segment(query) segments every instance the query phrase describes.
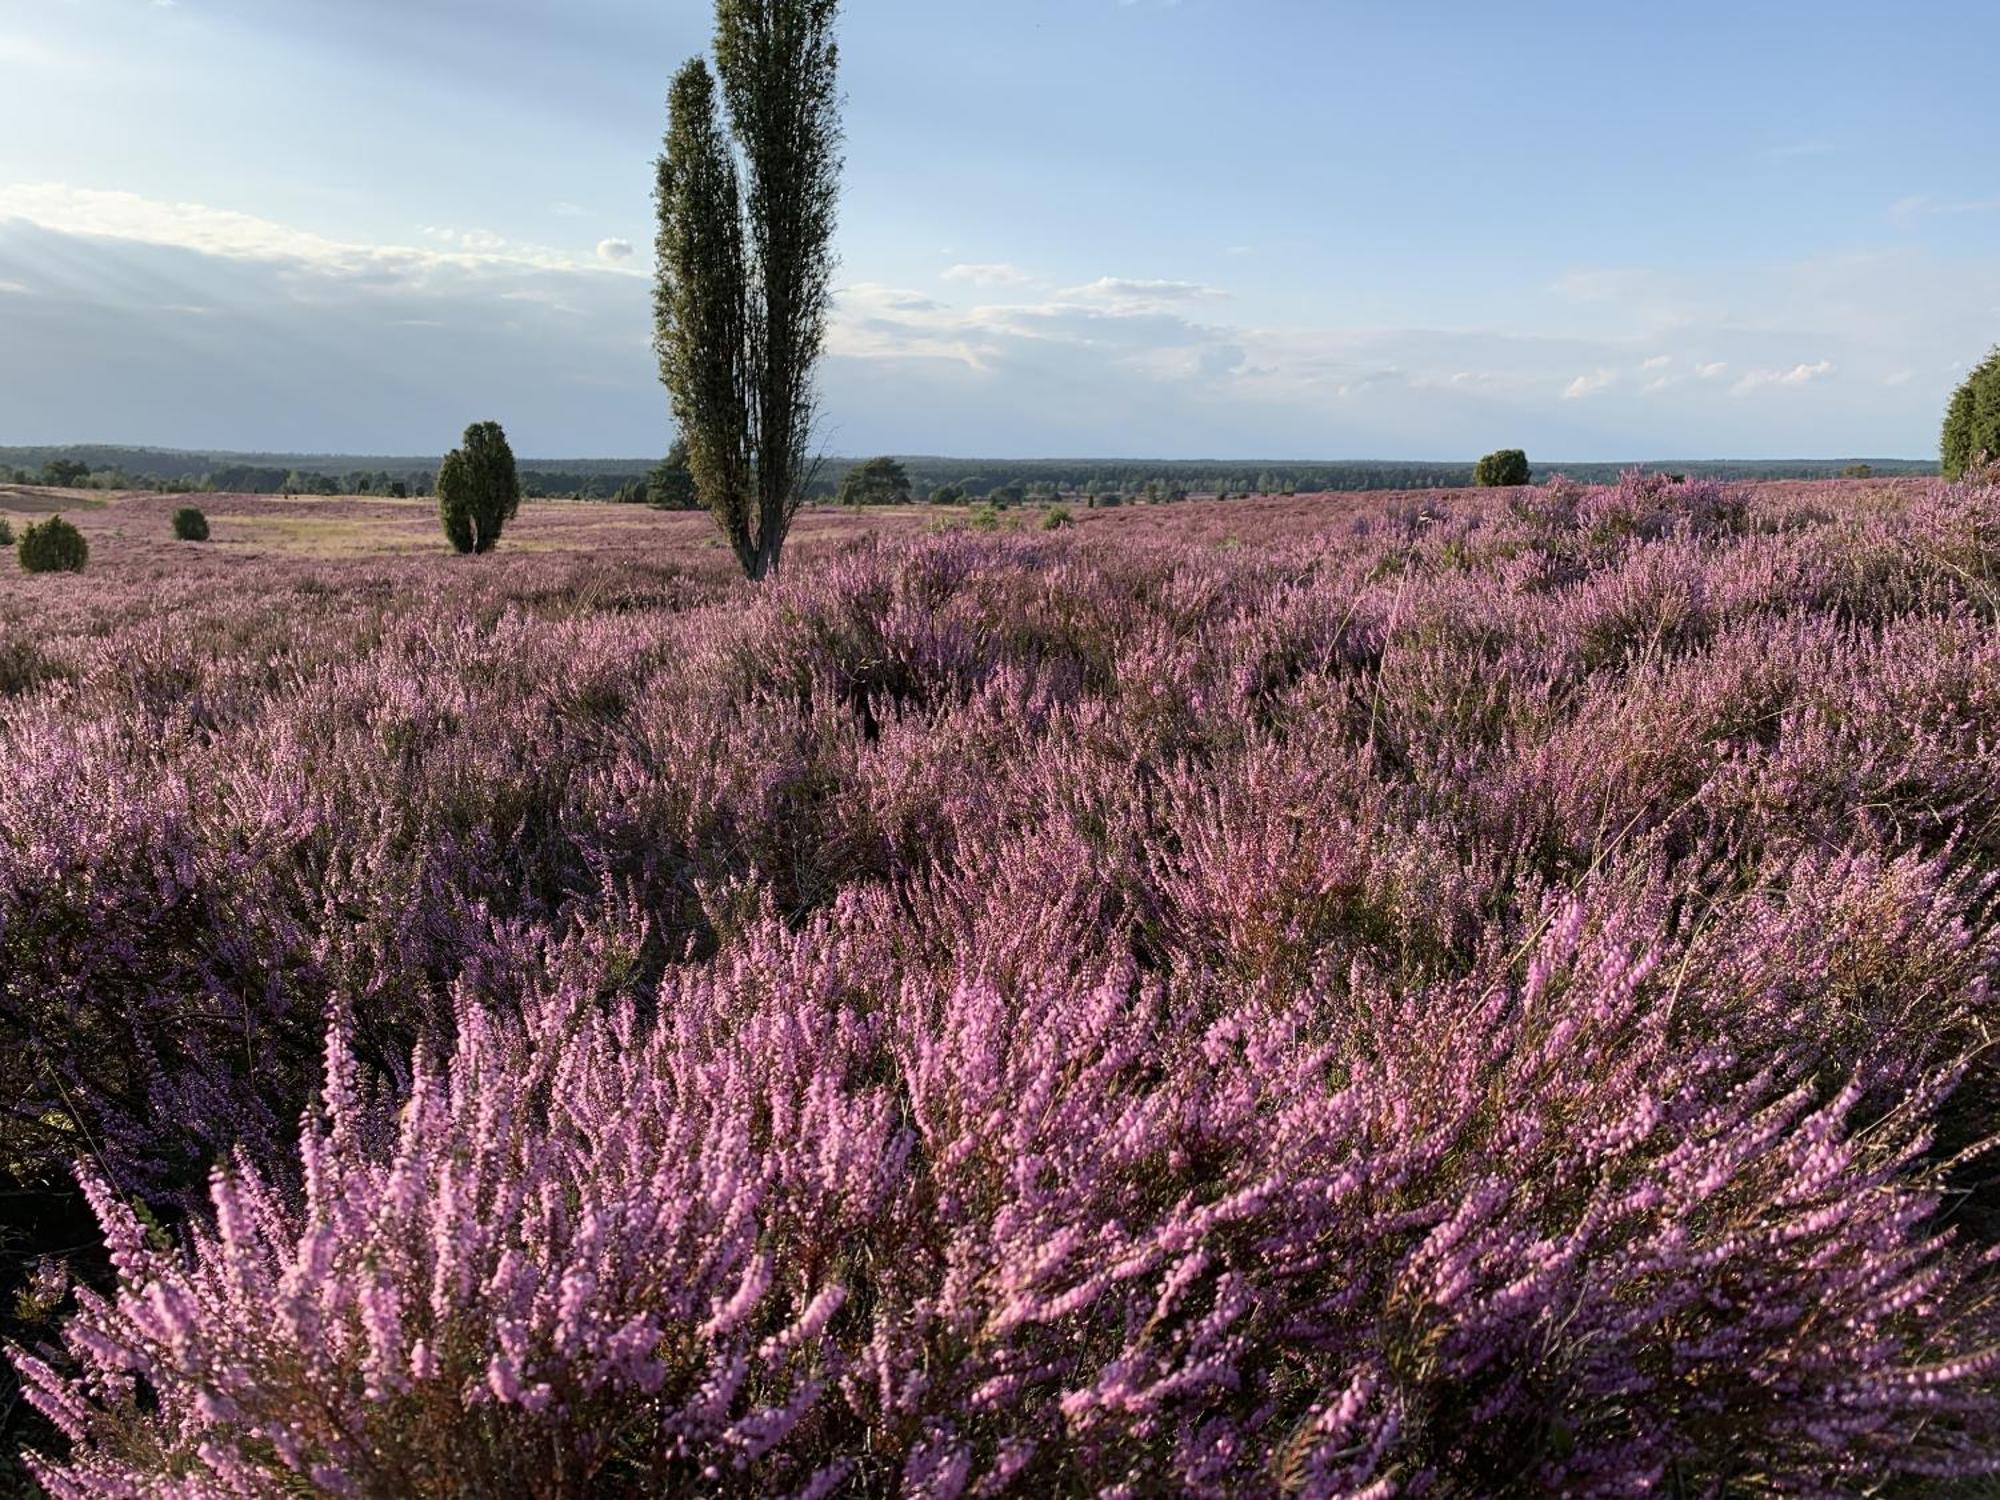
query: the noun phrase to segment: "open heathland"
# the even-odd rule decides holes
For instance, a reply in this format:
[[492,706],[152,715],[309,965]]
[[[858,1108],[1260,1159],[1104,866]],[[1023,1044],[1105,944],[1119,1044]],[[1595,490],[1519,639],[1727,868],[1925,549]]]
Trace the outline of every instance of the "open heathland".
[[[1996,1120],[1993,983],[2000,965],[2000,489],[1987,478],[1732,486],[1633,474],[1617,485],[1081,509],[1050,531],[1028,512],[806,512],[774,581],[745,584],[704,516],[528,502],[490,557],[453,557],[421,502],[203,495],[210,542],[171,542],[172,496],[121,496],[65,511],[91,543],[83,574],[0,575],[0,1092],[8,1328],[34,1424],[16,1411],[11,1436],[54,1496],[153,1495],[1356,1495],[1949,1493],[2000,1461],[2000,1191],[1981,1149]],[[25,490],[0,495],[17,524],[59,507]]]

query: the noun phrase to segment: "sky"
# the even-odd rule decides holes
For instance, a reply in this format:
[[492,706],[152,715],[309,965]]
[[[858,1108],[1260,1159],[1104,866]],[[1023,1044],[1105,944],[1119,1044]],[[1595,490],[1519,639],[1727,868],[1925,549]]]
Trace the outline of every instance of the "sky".
[[[1458,459],[1508,445],[1545,459],[1930,456],[1949,391],[2000,335],[2000,99],[1978,69],[1993,0],[1030,0],[845,0],[841,29],[847,136],[835,308],[820,383],[820,440],[830,454]],[[471,419],[500,419],[524,455],[638,457],[664,452],[673,430],[650,345],[652,182],[670,76],[712,30],[706,0],[0,0],[0,444],[87,442],[314,452],[435,454]]]

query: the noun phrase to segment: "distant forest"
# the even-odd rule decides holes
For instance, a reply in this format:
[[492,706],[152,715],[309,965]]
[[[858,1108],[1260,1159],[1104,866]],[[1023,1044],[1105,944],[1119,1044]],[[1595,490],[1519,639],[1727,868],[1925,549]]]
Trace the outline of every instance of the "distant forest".
[[[1458,488],[1473,484],[1474,463],[1355,461],[988,460],[906,455],[898,458],[913,497],[920,500],[944,490],[954,498],[1014,500],[1059,495],[1281,494],[1299,492]],[[440,460],[433,457],[208,452],[102,445],[0,447],[0,482],[40,482],[52,473],[70,483],[110,489],[146,488],[266,493],[428,495]],[[1605,462],[1597,463],[1535,462],[1537,480],[1561,473],[1584,482],[1605,482],[1634,467],[1741,480],[1831,478],[1863,468],[1882,477],[1935,474],[1934,462],[1878,459]],[[536,497],[593,500],[643,500],[657,459],[526,459],[519,466],[525,494]],[[859,458],[824,461],[810,489],[815,498],[832,499]]]

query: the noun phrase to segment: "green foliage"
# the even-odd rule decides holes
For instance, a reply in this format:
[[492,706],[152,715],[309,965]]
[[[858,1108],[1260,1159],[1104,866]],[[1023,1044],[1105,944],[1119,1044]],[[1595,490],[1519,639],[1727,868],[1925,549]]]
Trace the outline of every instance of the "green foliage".
[[1075,524],[1072,512],[1065,506],[1057,505],[1048,509],[1042,517],[1041,526],[1044,531],[1052,531],[1070,528]]
[[1841,477],[1848,478],[1865,479],[1874,477],[1875,471],[1872,465],[1865,463],[1856,463],[1844,467],[1841,472]]
[[1531,469],[1525,452],[1518,449],[1506,449],[1490,453],[1479,460],[1475,470],[1475,484],[1480,487],[1522,487],[1531,482]]
[[871,459],[854,467],[845,477],[838,494],[839,504],[850,506],[898,504],[909,503],[912,498],[910,481],[903,465],[893,458],[885,456]]
[[669,510],[689,510],[699,508],[696,482],[689,465],[688,448],[685,442],[677,440],[672,446],[667,457],[649,472],[645,485],[647,502],[657,508]]
[[[1134,493],[1156,478],[1194,495],[1249,496],[1258,477],[1275,481],[1278,493],[1451,489],[1472,484],[1472,466],[1433,462],[1356,461],[1270,464],[1236,461],[1056,459],[975,461],[968,457],[902,456],[916,495],[955,482],[975,497],[1000,484],[1019,481],[1034,497],[1056,487],[1080,497],[1109,490]],[[21,483],[36,483],[41,467],[52,457],[86,462],[92,474],[118,472],[128,477],[124,486],[178,494],[200,491],[274,493],[290,475],[317,475],[325,493],[351,493],[365,474],[371,494],[393,493],[393,483],[402,481],[409,495],[431,495],[437,460],[375,455],[244,454],[101,446],[0,446],[0,483],[11,466]],[[645,479],[649,463],[610,459],[532,463],[523,458],[520,474],[523,495],[607,499],[633,478]],[[1687,466],[1692,475],[1734,481],[1837,478],[1850,460],[1713,461]],[[1584,483],[1613,485],[1634,460],[1562,464],[1569,477]],[[829,460],[814,471],[806,489],[811,498],[833,499],[851,456]],[[1927,461],[1870,459],[1876,478],[1919,477],[1939,472],[1935,455]]]
[[719,120],[714,79],[703,60],[687,62],[671,86],[666,147],[657,165],[656,206],[658,216],[655,332],[661,379],[666,384],[698,496],[747,570],[753,573],[762,545],[752,474],[749,297],[739,177],[729,140]]
[[171,521],[173,534],[179,541],[204,542],[210,539],[210,529],[204,513],[198,508],[190,506],[176,510]]
[[966,497],[963,487],[954,483],[947,483],[932,490],[929,497],[930,503],[934,505],[955,505],[963,503]]
[[0,547],[10,547],[14,545],[15,537],[10,525],[4,518],[0,518]]
[[74,487],[82,485],[89,477],[91,471],[88,463],[71,459],[53,459],[42,465],[41,484],[52,487]]
[[972,508],[969,518],[969,523],[972,529],[983,531],[998,531],[1001,521],[1001,514],[999,508],[989,502],[982,502]]
[[1941,458],[1945,477],[1957,479],[1984,459],[2000,458],[2000,348],[1996,348],[1967,378],[1953,395],[1943,427]]
[[88,559],[88,544],[80,531],[57,514],[42,523],[29,525],[22,534],[18,547],[20,567],[32,574],[61,571],[81,572]]
[[517,514],[521,493],[516,463],[501,426],[491,421],[472,424],[465,431],[462,447],[448,454],[440,468],[437,485],[442,527],[456,552],[482,554],[491,551],[501,538],[505,523]]
[[831,303],[832,243],[841,161],[834,0],[717,0],[714,75],[700,58],[687,63],[671,86],[666,146],[657,166],[656,350],[698,492],[749,577],[762,578],[778,566],[786,533],[814,478],[807,457],[815,408],[812,387]]
[[475,536],[469,465],[462,450],[454,449],[442,460],[436,484],[442,527],[453,549],[463,555],[475,550]]

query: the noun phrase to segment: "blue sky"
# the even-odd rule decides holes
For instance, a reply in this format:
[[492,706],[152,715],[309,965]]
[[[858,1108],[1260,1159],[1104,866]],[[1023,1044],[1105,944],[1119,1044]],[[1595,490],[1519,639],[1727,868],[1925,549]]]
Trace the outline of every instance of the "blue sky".
[[[838,307],[822,383],[824,444],[835,453],[1439,458],[1519,444],[1544,459],[1929,454],[1950,387],[2000,334],[2000,103],[1970,67],[1991,0],[1742,0],[1665,5],[1547,0],[847,0],[843,22],[849,138]],[[650,178],[670,73],[708,39],[704,0],[0,0],[0,442],[86,441],[373,452],[438,452],[473,417],[502,419],[522,451],[543,456],[656,454],[671,435],[649,348]]]

